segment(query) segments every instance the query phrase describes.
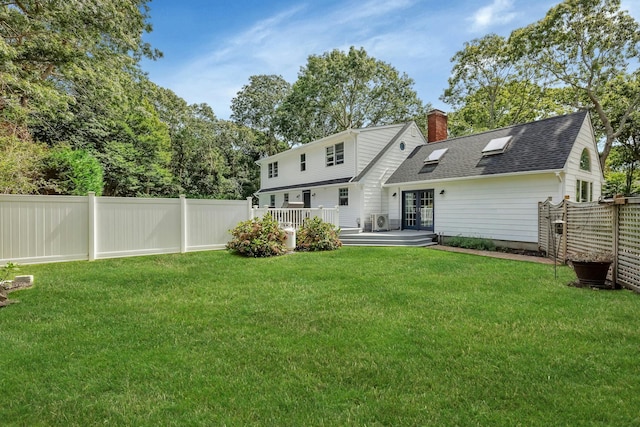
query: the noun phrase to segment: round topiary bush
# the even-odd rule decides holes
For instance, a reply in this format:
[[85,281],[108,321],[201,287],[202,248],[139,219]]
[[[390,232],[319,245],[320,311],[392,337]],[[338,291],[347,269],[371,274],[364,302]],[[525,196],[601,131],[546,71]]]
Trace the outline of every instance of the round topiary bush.
[[242,222],[229,232],[234,236],[231,241],[227,243],[226,248],[239,254],[249,257],[268,257],[282,255],[287,252],[285,244],[286,234],[283,230],[279,228],[277,220],[276,222],[269,213],[262,218],[256,218]]
[[303,224],[297,232],[296,247],[296,251],[319,251],[334,250],[340,248],[342,244],[338,237],[340,230],[336,228],[333,224],[322,221],[320,217],[309,218],[304,220]]

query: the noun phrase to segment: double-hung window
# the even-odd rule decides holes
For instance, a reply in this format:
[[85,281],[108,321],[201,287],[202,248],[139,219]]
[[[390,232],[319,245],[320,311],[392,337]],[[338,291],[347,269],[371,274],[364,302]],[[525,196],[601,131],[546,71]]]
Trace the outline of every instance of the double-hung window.
[[335,163],[336,165],[343,164],[344,162],[344,143],[340,143],[335,145]]
[[300,171],[306,171],[306,154],[304,153],[302,154],[300,154]]
[[344,163],[344,143],[340,143],[326,147],[326,166],[332,166],[342,164]]
[[268,163],[268,178],[274,178],[278,176],[278,162]]
[[348,188],[339,188],[338,201],[339,201],[338,205],[341,206],[348,206]]

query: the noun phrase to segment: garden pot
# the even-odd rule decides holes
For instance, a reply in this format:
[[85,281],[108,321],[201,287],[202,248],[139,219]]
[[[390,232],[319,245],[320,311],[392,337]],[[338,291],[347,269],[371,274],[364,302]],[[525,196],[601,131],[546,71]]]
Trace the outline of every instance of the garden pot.
[[603,287],[607,285],[605,283],[611,262],[595,262],[591,261],[587,262],[579,261],[572,261],[572,265],[577,276],[580,284],[584,286]]

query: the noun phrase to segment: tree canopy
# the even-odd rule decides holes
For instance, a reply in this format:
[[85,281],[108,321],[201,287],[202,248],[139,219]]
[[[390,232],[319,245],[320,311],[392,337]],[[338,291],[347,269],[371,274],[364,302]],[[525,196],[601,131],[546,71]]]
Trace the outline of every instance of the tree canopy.
[[293,85],[292,92],[288,95],[280,109],[279,120],[280,133],[289,141],[306,143],[346,129],[395,123],[420,118],[424,123],[425,107],[413,88],[414,81],[405,74],[401,74],[389,64],[369,56],[363,48],[358,49],[351,47],[347,53],[336,49],[321,55],[310,55],[306,66],[302,67],[297,80]]
[[566,0],[550,9],[543,19],[512,33],[510,41],[520,56],[530,61],[544,73],[554,78],[556,83],[564,85],[574,95],[571,102],[574,107],[593,111],[598,117],[605,140],[600,159],[603,168],[614,141],[625,131],[629,115],[640,106],[640,92],[633,93],[627,98],[617,100],[625,106],[617,115],[604,102],[610,81],[619,77],[636,83],[640,77],[640,25],[620,5],[620,0]]
[[448,87],[440,99],[453,106],[454,110],[449,119],[450,134],[454,136],[469,134],[539,119],[565,110],[559,105],[555,104],[552,95],[554,91],[542,77],[541,73],[527,61],[514,55],[514,49],[505,38],[495,34],[489,34],[481,38],[465,43],[463,49],[457,52],[451,60],[454,64]]

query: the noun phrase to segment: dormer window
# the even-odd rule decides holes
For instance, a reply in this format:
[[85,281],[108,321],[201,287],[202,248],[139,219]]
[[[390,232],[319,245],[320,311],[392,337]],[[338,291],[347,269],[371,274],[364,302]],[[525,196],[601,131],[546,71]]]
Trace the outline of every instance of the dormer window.
[[504,153],[508,145],[512,138],[511,136],[506,136],[508,137],[495,138],[489,141],[482,151],[483,156],[486,156]]
[[587,148],[585,148],[582,152],[580,160],[580,169],[586,171],[591,171],[591,161],[589,152]]
[[444,155],[447,152],[448,148],[442,148],[444,149],[439,149],[435,150],[431,153],[429,155],[424,161],[424,164],[437,164]]

